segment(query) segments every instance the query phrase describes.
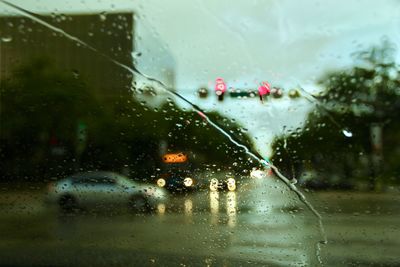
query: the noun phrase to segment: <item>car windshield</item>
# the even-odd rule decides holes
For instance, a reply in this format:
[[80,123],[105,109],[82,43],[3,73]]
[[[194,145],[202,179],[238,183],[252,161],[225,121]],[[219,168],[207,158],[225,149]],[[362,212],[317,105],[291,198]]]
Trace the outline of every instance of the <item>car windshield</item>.
[[0,266],[274,266],[399,266],[400,240],[400,2],[396,0],[378,1],[290,0],[186,1],[73,0],[69,1],[32,0],[0,0]]

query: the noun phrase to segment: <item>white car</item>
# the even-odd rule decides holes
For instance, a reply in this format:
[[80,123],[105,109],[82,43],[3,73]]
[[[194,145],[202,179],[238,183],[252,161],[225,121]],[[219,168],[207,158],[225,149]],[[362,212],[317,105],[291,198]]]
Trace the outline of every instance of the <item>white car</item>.
[[141,184],[133,181],[122,175],[110,172],[87,172],[73,175],[53,183],[49,184],[46,202],[58,205],[61,210],[65,212],[73,211],[80,208],[95,207],[99,207],[111,205],[117,207],[128,207],[140,211],[149,211],[155,208],[158,204],[167,200],[167,193],[164,189],[151,185]]

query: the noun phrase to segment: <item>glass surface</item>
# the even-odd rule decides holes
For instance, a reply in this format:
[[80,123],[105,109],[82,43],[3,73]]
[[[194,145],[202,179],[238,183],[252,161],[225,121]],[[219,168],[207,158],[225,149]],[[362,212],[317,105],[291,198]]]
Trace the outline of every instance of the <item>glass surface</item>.
[[[383,266],[399,266],[400,243],[400,2],[395,0],[381,1],[286,0],[192,1],[175,0],[169,1],[100,1],[0,0],[0,266]],[[77,186],[81,181],[90,182],[90,186]]]

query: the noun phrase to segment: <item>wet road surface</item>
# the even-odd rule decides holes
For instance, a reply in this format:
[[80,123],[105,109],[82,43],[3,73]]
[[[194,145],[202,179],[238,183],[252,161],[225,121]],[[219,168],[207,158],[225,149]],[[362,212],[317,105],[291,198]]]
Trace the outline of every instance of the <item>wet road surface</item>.
[[[0,266],[7,266],[111,266],[308,266],[318,266],[315,243],[321,238],[316,219],[297,198],[278,181],[269,178],[261,180],[249,180],[238,188],[237,192],[199,192],[194,194],[173,196],[168,202],[160,204],[154,214],[132,214],[123,209],[87,211],[72,215],[63,215],[43,204],[43,195],[40,190],[22,191],[3,191],[0,200]],[[320,252],[325,266],[400,266],[400,196],[392,194],[378,194],[325,192],[306,195],[322,214],[329,242]]]

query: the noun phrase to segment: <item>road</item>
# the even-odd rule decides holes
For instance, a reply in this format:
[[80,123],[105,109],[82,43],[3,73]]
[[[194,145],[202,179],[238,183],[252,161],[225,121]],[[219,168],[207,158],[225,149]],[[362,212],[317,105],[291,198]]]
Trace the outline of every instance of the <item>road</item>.
[[[0,199],[0,266],[111,266],[315,266],[319,265],[315,243],[321,238],[316,217],[284,186],[273,178],[254,180],[249,179],[235,192],[203,192],[187,195],[172,196],[168,202],[160,204],[154,214],[132,214],[124,210],[97,210],[65,216],[44,205],[42,190],[3,190]],[[400,249],[400,196],[392,194],[378,194],[325,192],[305,194],[322,214],[329,243],[321,247],[321,258],[324,266],[362,266],[375,265],[386,266],[400,265],[399,253]]]

